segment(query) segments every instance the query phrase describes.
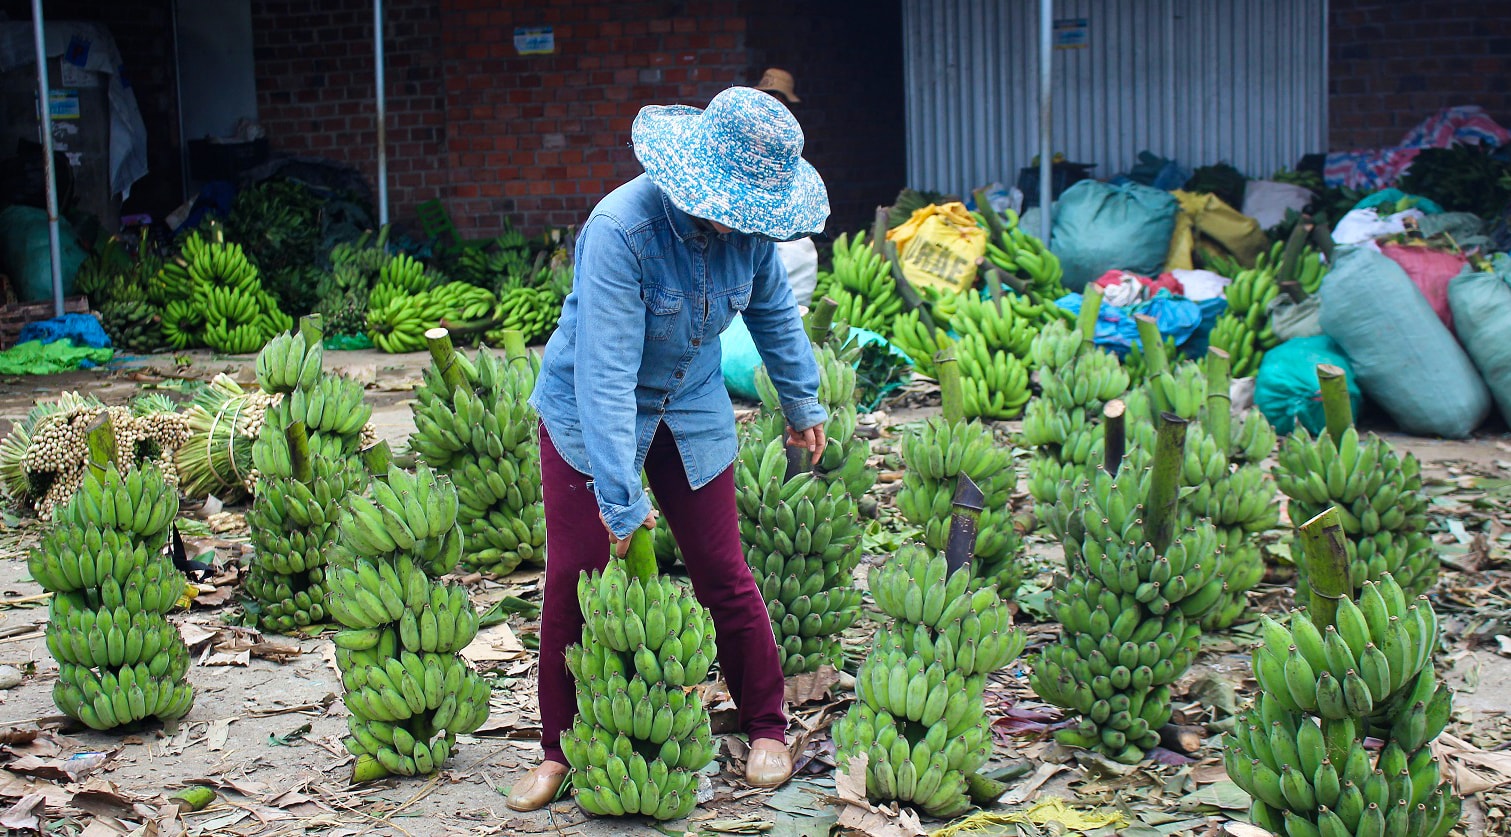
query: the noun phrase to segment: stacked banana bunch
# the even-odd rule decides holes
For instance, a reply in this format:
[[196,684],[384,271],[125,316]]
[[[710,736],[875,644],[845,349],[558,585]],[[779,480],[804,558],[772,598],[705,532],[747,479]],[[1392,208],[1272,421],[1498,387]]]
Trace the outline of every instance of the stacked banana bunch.
[[[1357,602],[1346,596],[1338,600],[1336,623],[1319,627],[1306,611],[1292,610],[1289,627],[1265,616],[1261,644],[1254,651],[1254,673],[1264,691],[1224,739],[1224,761],[1230,778],[1253,797],[1252,822],[1280,835],[1339,837],[1362,835],[1446,835],[1458,821],[1462,803],[1442,776],[1429,746],[1450,719],[1452,698],[1448,687],[1437,679],[1431,660],[1438,638],[1437,618],[1425,596],[1411,602],[1389,574],[1364,583]],[[1377,752],[1365,748],[1366,736],[1385,742]]]
[[1096,348],[1081,332],[1062,322],[1051,322],[1040,331],[1031,346],[1031,360],[1039,371],[1040,397],[1030,401],[1024,415],[1022,442],[1035,450],[1029,466],[1028,488],[1035,501],[1035,518],[1044,523],[1057,538],[1063,538],[1070,505],[1060,503],[1062,491],[1075,495],[1080,485],[1099,464],[1103,454],[1103,435],[1099,423],[1103,404],[1126,393],[1130,378],[1114,355]]
[[59,677],[54,689],[54,702],[64,713],[96,730],[113,729],[152,717],[168,721],[188,714],[195,696],[185,677],[190,657],[178,630],[165,617],[183,595],[187,581],[164,551],[178,508],[178,492],[154,465],[120,472],[112,463],[102,470],[91,466],[74,498],[59,510],[54,524],[28,556],[31,576],[53,595],[46,637],[48,648],[59,663]]
[[[1029,372],[1025,361],[1038,327],[1033,318],[1036,307],[1023,298],[1013,295],[998,302],[982,299],[974,292],[955,294],[944,292],[935,297],[940,301],[951,300],[948,321],[939,316],[942,306],[936,303],[933,309],[935,325],[931,332],[916,310],[900,314],[892,322],[892,341],[914,360],[914,369],[927,376],[935,376],[934,354],[953,345],[959,361],[967,416],[1000,419],[1016,418],[1030,398]],[[959,336],[953,338],[940,322],[947,322]]]
[[371,290],[377,282],[382,269],[392,258],[387,249],[390,227],[384,224],[375,235],[370,231],[364,232],[356,242],[340,242],[329,252],[330,270],[321,276],[316,287],[317,303],[314,311],[321,315],[326,331],[333,335],[352,335],[364,332],[365,315]]
[[1235,378],[1251,377],[1256,374],[1265,352],[1279,344],[1269,322],[1268,306],[1280,293],[1276,278],[1280,263],[1261,257],[1259,265],[1240,272],[1226,288],[1227,311],[1217,321],[1210,335],[1210,345],[1228,352],[1232,360],[1232,373]]
[[472,363],[459,353],[452,355],[466,382],[453,391],[434,362],[426,370],[413,407],[416,429],[409,446],[431,467],[453,479],[460,503],[458,520],[464,540],[462,562],[467,568],[505,576],[523,562],[544,563],[545,526],[540,479],[540,446],[535,434],[535,417],[527,401],[533,390],[540,362],[533,353],[507,360],[485,350]]
[[265,630],[285,632],[327,620],[326,553],[335,541],[341,504],[350,492],[360,491],[366,476],[356,455],[371,408],[363,403],[361,384],[324,373],[320,330],[307,320],[300,331],[276,336],[262,351],[256,363],[257,380],[264,391],[284,397],[267,412],[263,429],[251,449],[257,476],[252,507],[246,514],[256,552],[245,585],[261,607],[259,623]]
[[1277,434],[1258,409],[1249,410],[1223,441],[1213,434],[1210,408],[1229,409],[1227,399],[1208,400],[1208,379],[1200,364],[1186,361],[1153,376],[1127,397],[1127,416],[1136,440],[1130,461],[1140,464],[1154,443],[1154,417],[1165,411],[1189,420],[1181,478],[1184,505],[1191,515],[1210,521],[1217,533],[1217,570],[1227,584],[1218,604],[1208,612],[1201,625],[1204,630],[1223,630],[1236,622],[1247,608],[1247,592],[1263,579],[1265,564],[1258,538],[1279,524],[1279,504],[1275,484],[1262,464],[1274,448]]
[[[1412,595],[1426,590],[1434,582],[1438,563],[1425,530],[1427,515],[1419,462],[1411,453],[1398,454],[1390,444],[1372,433],[1363,441],[1352,424],[1336,439],[1325,431],[1315,439],[1301,426],[1281,444],[1274,478],[1280,489],[1290,498],[1290,519],[1305,521],[1329,506],[1337,508],[1347,537],[1351,583],[1355,590],[1388,572]],[[1299,586],[1305,590],[1304,575]]]
[[255,388],[249,392],[228,375],[219,374],[197,393],[183,414],[190,434],[175,455],[176,468],[182,491],[187,498],[215,495],[229,503],[251,494],[255,478],[252,457],[252,448],[263,427],[267,409],[282,398]]
[[0,484],[11,503],[30,508],[41,520],[48,520],[74,496],[84,482],[88,458],[86,430],[102,413],[109,415],[122,455],[133,465],[145,467],[148,463],[164,469],[164,477],[175,486],[179,480],[171,467],[172,457],[190,436],[186,419],[158,402],[140,398],[132,407],[107,407],[94,397],[66,391],[56,401],[36,404],[24,419],[14,424],[9,435],[0,444]]
[[560,315],[563,296],[551,287],[536,287],[516,286],[503,291],[499,297],[498,312],[500,316],[497,326],[488,332],[487,339],[491,345],[503,345],[502,335],[508,331],[520,331],[527,344],[534,344],[549,336],[555,327]]
[[857,413],[855,401],[857,343],[836,352],[836,337],[813,348],[821,379],[817,395],[831,416],[824,427],[829,441],[816,470],[808,469],[808,459],[799,473],[788,475],[784,419],[779,408],[779,396],[762,366],[755,378],[766,412],[745,433],[734,469],[744,553],[766,602],[785,674],[812,672],[825,663],[839,667],[844,659],[838,636],[858,619],[861,594],[853,586],[853,572],[861,556],[858,547],[862,529],[857,501],[874,485],[876,473],[867,467],[870,441],[855,436]]
[[991,757],[992,737],[982,698],[986,675],[1007,665],[1021,654],[1027,638],[1012,627],[1012,616],[995,585],[973,576],[969,564],[949,573],[944,555],[916,544],[899,549],[893,560],[872,571],[869,585],[878,605],[895,622],[877,636],[874,648],[856,674],[856,703],[832,729],[840,766],[866,754],[866,787],[870,798],[910,803],[933,817],[954,817],[969,808],[974,797],[996,797],[1001,791],[975,772]]
[[1320,290],[1323,280],[1330,269],[1324,261],[1321,252],[1307,244],[1302,250],[1298,258],[1295,277],[1302,290],[1309,296],[1316,295]]
[[814,299],[831,298],[839,305],[833,318],[838,322],[884,334],[903,307],[903,301],[897,290],[892,274],[890,260],[879,252],[867,239],[865,231],[859,231],[852,237],[842,233],[833,243],[831,271],[819,271]]
[[[1046,324],[1064,318],[1063,311],[1052,303],[1067,293],[1062,283],[1063,271],[1059,259],[1042,241],[1023,230],[1016,213],[1009,209],[1003,219],[1006,223],[999,236],[988,237],[986,258],[995,267],[1028,283],[1030,290],[1040,299],[1035,309],[1041,323]],[[983,217],[978,217],[978,222],[990,232],[993,226]]]
[[492,291],[464,282],[455,281],[442,284],[429,291],[431,307],[442,312],[440,319],[460,321],[471,321],[483,318],[492,314],[499,301]]
[[119,350],[127,352],[148,353],[160,350],[168,344],[162,325],[163,319],[161,311],[143,299],[114,300],[103,305],[98,309],[98,317],[105,332],[110,338],[112,346]]
[[1010,500],[1018,479],[1009,448],[996,444],[991,429],[975,421],[953,424],[936,415],[902,435],[900,451],[906,466],[902,486],[895,499],[896,507],[908,522],[923,529],[923,542],[929,549],[944,550],[950,531],[951,508],[959,476],[968,476],[980,489],[984,497],[974,554],[977,575],[1008,591],[1015,591],[1026,569],[1022,557],[1023,544],[1011,520]]
[[[703,681],[715,656],[714,629],[710,614],[693,596],[666,577],[654,574],[654,554],[636,555],[637,549],[653,554],[648,532],[638,536],[629,560],[610,559],[604,571],[581,575],[578,585],[578,602],[586,618],[581,642],[567,649],[567,663],[576,680],[577,716],[572,727],[561,736],[561,747],[574,771],[573,786],[578,803],[591,814],[618,816],[639,814],[665,820],[685,818],[695,806],[698,774],[713,758],[714,749],[709,716],[695,687]],[[643,575],[630,570],[643,567]]]
[[451,570],[460,555],[463,541],[456,525],[457,495],[450,482],[421,464],[414,475],[393,466],[369,484],[370,496],[348,494],[339,517],[339,536],[324,574],[328,612],[345,627],[334,638],[349,716],[347,749],[357,756],[353,779],[363,781],[390,775],[419,775],[437,772],[456,746],[456,736],[477,730],[488,718],[491,686],[457,654],[474,639],[479,620],[463,586],[438,584],[433,577]]
[[1077,512],[1080,539],[1068,534],[1065,538],[1069,576],[1055,587],[1051,608],[1064,630],[1060,642],[1046,647],[1033,668],[1032,687],[1044,700],[1082,715],[1079,725],[1058,730],[1055,738],[1064,744],[1095,749],[1118,762],[1135,764],[1159,741],[1158,731],[1171,718],[1170,685],[1188,669],[1198,649],[1201,619],[1220,601],[1224,587],[1214,556],[1217,535],[1205,519],[1189,523],[1178,512],[1174,519],[1175,535],[1167,545],[1154,544],[1155,476],[1163,462],[1142,470],[1126,460],[1116,477],[1098,468],[1085,483]]
[[435,325],[446,312],[436,305],[430,290],[434,277],[427,273],[424,264],[401,252],[381,268],[379,279],[369,295],[366,324],[368,337],[379,350],[389,353],[408,353],[425,348],[424,332]]
[[854,588],[852,575],[860,557],[858,546],[862,531],[855,499],[841,479],[804,470],[788,479],[785,440],[778,437],[763,445],[751,437],[742,445],[735,472],[741,531],[745,554],[767,606],[785,675],[814,671],[825,663],[838,668],[844,663],[838,635],[857,621],[862,593]]
[[1000,349],[993,350],[981,334],[965,334],[955,344],[955,352],[959,362],[965,415],[972,418],[1011,419],[1021,415],[1031,396],[1028,367],[1016,356]]
[[913,362],[914,371],[931,378],[937,375],[934,359],[938,352],[954,344],[946,328],[946,320],[940,316],[941,306],[939,302],[948,299],[956,300],[964,298],[964,294],[945,292],[935,295],[936,303],[931,310],[935,325],[931,330],[922,320],[919,311],[911,310],[897,315],[893,322],[890,337],[891,342],[905,353]]
[[[229,354],[248,354],[258,351],[272,336],[291,327],[292,319],[279,309],[277,298],[264,288],[258,269],[248,258],[240,245],[226,241],[222,228],[212,227],[208,242],[197,230],[185,240],[178,256],[164,264],[158,278],[165,306],[164,329],[171,346],[204,345],[218,352]],[[167,307],[174,302],[181,303],[170,311]]]

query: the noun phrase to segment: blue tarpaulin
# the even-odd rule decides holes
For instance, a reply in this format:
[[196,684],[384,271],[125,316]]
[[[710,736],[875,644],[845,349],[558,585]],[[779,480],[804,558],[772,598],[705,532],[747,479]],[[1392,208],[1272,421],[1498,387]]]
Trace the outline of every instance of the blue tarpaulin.
[[55,318],[29,323],[23,327],[17,339],[17,343],[36,341],[46,344],[65,339],[72,340],[75,345],[88,348],[109,348],[112,344],[97,318],[88,314],[71,313]]
[[[1104,304],[1100,307],[1094,342],[1123,356],[1139,342],[1135,317],[1143,313],[1154,318],[1162,335],[1173,338],[1178,346],[1183,346],[1202,326],[1205,312],[1199,303],[1161,290],[1153,299],[1125,308]],[[1073,292],[1055,301],[1058,306],[1077,315],[1081,308],[1082,296]]]

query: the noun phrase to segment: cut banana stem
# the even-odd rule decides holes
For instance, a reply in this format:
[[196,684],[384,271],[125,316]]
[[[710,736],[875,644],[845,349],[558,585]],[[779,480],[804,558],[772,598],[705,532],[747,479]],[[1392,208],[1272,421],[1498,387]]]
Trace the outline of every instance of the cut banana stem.
[[369,473],[376,475],[386,474],[394,458],[391,448],[386,440],[377,443],[361,451],[361,458]]
[[1346,539],[1340,517],[1336,508],[1330,507],[1301,525],[1302,559],[1306,562],[1308,582],[1311,591],[1309,608],[1312,622],[1320,628],[1335,625],[1340,598],[1352,595]]
[[807,336],[812,343],[821,345],[827,342],[832,330],[834,317],[838,307],[837,302],[831,297],[825,296],[816,303],[808,315],[806,325]]
[[115,432],[108,413],[102,411],[90,424],[86,430],[86,442],[88,453],[86,460],[88,469],[95,472],[101,472],[117,461],[118,452]]
[[953,347],[947,347],[937,352],[934,358],[936,373],[940,381],[942,408],[945,421],[953,426],[964,422],[964,398],[961,377],[961,373]]
[[957,477],[957,484],[953,502],[953,512],[950,532],[946,546],[946,567],[949,573],[969,565],[973,557],[978,534],[978,522],[984,507],[984,493],[968,475],[963,473]]
[[1149,492],[1146,504],[1146,536],[1156,554],[1164,554],[1169,546],[1174,534],[1181,471],[1183,462],[1188,421],[1170,413],[1163,413],[1159,418],[1160,424],[1153,458]]
[[454,391],[466,386],[466,375],[456,362],[457,354],[448,329],[441,327],[435,327],[426,331],[424,335],[432,358],[446,384]]
[[1103,467],[1106,472],[1116,478],[1126,452],[1126,424],[1125,420],[1126,406],[1122,400],[1115,399],[1108,402],[1103,409],[1103,432],[1104,436]]
[[1141,349],[1146,360],[1146,365],[1149,377],[1153,377],[1170,370],[1170,361],[1165,349],[1165,345],[1156,320],[1149,315],[1141,314],[1135,316]]
[[1101,287],[1090,283],[1083,291],[1082,304],[1076,322],[1076,327],[1085,343],[1094,343],[1096,327],[1103,298],[1103,291]]
[[1207,408],[1204,421],[1208,435],[1212,437],[1225,456],[1231,448],[1231,432],[1232,412],[1230,390],[1231,374],[1230,357],[1226,351],[1216,347],[1209,347],[1206,366],[1207,388]]
[[294,421],[288,425],[285,431],[285,437],[288,447],[294,478],[300,482],[308,484],[313,480],[313,473],[310,452],[309,436],[306,425],[301,421]]
[[1318,364],[1317,371],[1319,389],[1323,405],[1327,432],[1336,443],[1343,438],[1343,434],[1353,425],[1354,420],[1351,401],[1348,393],[1346,374],[1342,368],[1331,364]]

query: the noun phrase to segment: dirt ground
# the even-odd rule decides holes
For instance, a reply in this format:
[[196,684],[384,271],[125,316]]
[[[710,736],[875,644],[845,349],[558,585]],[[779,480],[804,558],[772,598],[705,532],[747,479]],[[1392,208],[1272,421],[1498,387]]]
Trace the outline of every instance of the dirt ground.
[[[23,684],[0,695],[0,826],[10,825],[9,805],[41,793],[40,817],[49,834],[156,834],[497,835],[553,833],[581,835],[764,833],[788,837],[828,834],[838,812],[826,728],[851,695],[845,675],[830,673],[789,682],[801,772],[783,791],[753,791],[738,781],[740,744],[731,738],[708,774],[701,805],[689,820],[671,824],[589,819],[567,800],[535,814],[518,815],[503,806],[506,789],[538,756],[532,656],[520,643],[536,626],[516,614],[505,627],[486,630],[469,655],[496,678],[492,719],[478,735],[465,737],[440,776],[351,788],[339,683],[324,640],[265,636],[234,624],[240,590],[207,589],[204,603],[175,617],[198,656],[189,676],[199,692],[193,712],[173,728],[151,727],[123,737],[62,726],[50,694],[57,670],[38,632],[48,612],[26,570],[25,551],[40,531],[33,521],[6,516],[0,536],[0,662],[26,671]],[[1462,834],[1505,834],[1511,765],[1507,694],[1511,693],[1511,436],[1484,436],[1464,443],[1391,436],[1392,441],[1422,458],[1434,497],[1434,529],[1447,565],[1435,597],[1451,637],[1440,662],[1458,692],[1452,733],[1464,747],[1444,751],[1455,779],[1485,790],[1470,798]],[[994,767],[1012,780],[1004,812],[1021,811],[1057,796],[1084,813],[1123,811],[1129,824],[1100,829],[1096,834],[1255,834],[1223,814],[1239,806],[1214,792],[1224,786],[1215,734],[1250,691],[1245,634],[1210,641],[1198,666],[1182,682],[1179,717],[1205,730],[1205,747],[1193,759],[1179,756],[1131,771],[1072,754],[1046,741],[1045,726],[1058,715],[1031,695],[1021,661],[995,677],[987,695],[999,741]],[[93,391],[108,402],[124,401],[169,376],[204,378],[221,371],[250,378],[246,362],[200,355],[140,358],[99,371],[46,378],[0,380],[0,433],[37,401],[73,389]],[[412,426],[406,400],[428,358],[354,352],[328,354],[328,365],[367,382],[379,436],[402,448]],[[217,567],[245,559],[245,526],[233,507],[202,522],[189,551],[213,551]],[[214,785],[220,794],[209,808],[177,818],[163,814],[164,795],[193,782]],[[538,598],[538,574],[524,571],[501,581],[473,584],[479,608],[508,595]],[[1261,608],[1289,606],[1288,577],[1280,571],[1257,591]],[[987,834],[1059,833],[1025,821],[987,826]],[[1031,537],[1030,551],[1048,566],[1058,559],[1057,548]],[[716,724],[729,717],[727,700],[714,689]],[[870,627],[856,628],[852,650],[858,660]],[[928,412],[901,408],[890,415],[890,425]],[[1053,634],[1034,626],[1036,641]]]

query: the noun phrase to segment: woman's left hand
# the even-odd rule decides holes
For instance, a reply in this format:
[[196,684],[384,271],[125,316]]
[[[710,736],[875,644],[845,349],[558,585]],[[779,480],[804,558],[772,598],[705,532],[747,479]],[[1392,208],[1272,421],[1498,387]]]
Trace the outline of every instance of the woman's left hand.
[[821,423],[801,431],[788,426],[787,446],[800,446],[810,451],[812,464],[816,466],[820,460],[826,447],[827,441],[824,425]]

